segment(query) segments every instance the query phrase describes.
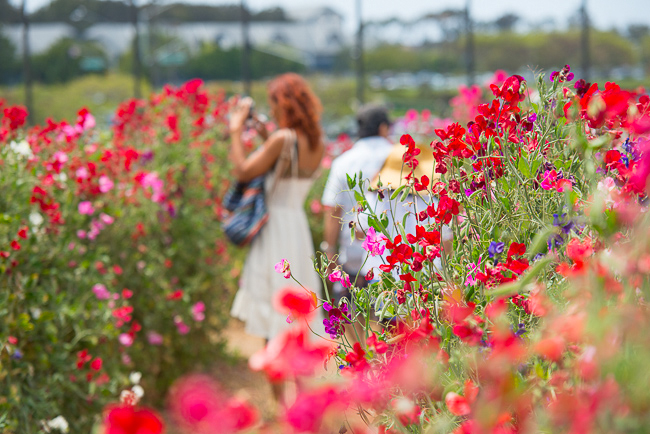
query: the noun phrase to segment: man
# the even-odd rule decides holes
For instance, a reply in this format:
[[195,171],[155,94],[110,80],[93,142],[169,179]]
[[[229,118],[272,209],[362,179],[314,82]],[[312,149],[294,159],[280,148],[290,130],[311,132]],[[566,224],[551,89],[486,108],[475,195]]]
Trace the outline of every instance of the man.
[[[357,223],[357,202],[353,192],[347,186],[347,175],[368,181],[373,179],[382,167],[386,159],[393,148],[393,144],[388,139],[390,123],[386,108],[378,105],[366,105],[360,109],[357,115],[359,138],[352,148],[333,161],[322,199],[325,215],[324,241],[321,248],[330,260],[339,254],[337,262],[352,279],[357,275],[362,266],[367,253],[362,247],[363,241],[356,238],[351,241],[348,227]],[[343,296],[349,297],[349,293],[339,283],[334,288],[334,298],[338,300]],[[356,286],[362,286],[365,282],[364,276],[360,276]]]

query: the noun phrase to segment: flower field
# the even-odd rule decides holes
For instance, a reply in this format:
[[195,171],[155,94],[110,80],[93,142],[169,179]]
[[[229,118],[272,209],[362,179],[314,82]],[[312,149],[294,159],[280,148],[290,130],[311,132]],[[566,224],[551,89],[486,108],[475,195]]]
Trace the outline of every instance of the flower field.
[[[0,327],[0,432],[65,431],[63,416],[71,432],[89,432],[101,423],[108,434],[162,433],[165,428],[160,414],[138,404],[144,390],[148,405],[165,405],[176,426],[190,433],[314,433],[347,432],[362,433],[644,433],[650,431],[650,336],[646,331],[650,324],[650,228],[647,211],[650,165],[650,99],[643,90],[629,91],[609,82],[603,87],[575,79],[568,66],[530,84],[520,77],[497,74],[485,96],[480,88],[463,89],[453,103],[455,120],[438,120],[412,111],[395,125],[403,150],[405,185],[394,190],[385,185],[370,193],[369,180],[350,175],[348,183],[358,200],[358,224],[369,257],[382,256],[382,265],[367,274],[368,287],[351,289],[354,297],[335,304],[327,291],[317,300],[318,288],[286,289],[275,302],[293,326],[249,360],[251,369],[265,372],[272,383],[294,382],[296,395],[283,404],[274,420],[264,420],[244,398],[227,396],[209,376],[183,375],[207,365],[219,350],[218,335],[225,322],[242,254],[229,248],[219,230],[220,200],[226,180],[227,133],[224,120],[231,104],[222,95],[205,92],[198,80],[119,107],[110,131],[97,131],[91,114],[81,109],[76,121],[24,129],[26,113],[19,107],[2,107],[0,183],[6,193],[0,199],[0,275],[3,285]],[[380,208],[393,209],[419,195],[427,205],[414,215],[418,223],[412,234]],[[322,283],[359,281],[318,253]],[[413,175],[424,144],[436,160],[433,174]],[[319,308],[326,318],[315,338],[304,322]],[[453,247],[446,249],[440,238],[445,225],[453,232]],[[276,270],[291,279],[291,264],[279,258]],[[318,202],[309,203],[314,218],[321,212]],[[331,148],[350,146],[343,137]]]
[[224,119],[229,107],[222,94],[207,94],[197,80],[177,89],[168,88],[144,101],[128,100],[117,109],[111,131],[95,129],[93,115],[82,109],[74,123],[48,121],[46,125],[25,129],[26,112],[20,107],[1,106],[3,114],[0,132],[0,184],[4,193],[0,199],[0,279],[2,283],[0,333],[2,345],[0,376],[0,432],[41,432],[43,422],[62,414],[68,420],[71,432],[89,432],[106,403],[117,400],[123,387],[130,387],[129,373],[137,371],[146,372],[141,383],[151,403],[161,404],[172,381],[185,372],[210,364],[220,355],[219,332],[228,319],[228,305],[234,290],[242,254],[228,247],[218,225],[219,201],[227,172],[222,163],[227,156]]

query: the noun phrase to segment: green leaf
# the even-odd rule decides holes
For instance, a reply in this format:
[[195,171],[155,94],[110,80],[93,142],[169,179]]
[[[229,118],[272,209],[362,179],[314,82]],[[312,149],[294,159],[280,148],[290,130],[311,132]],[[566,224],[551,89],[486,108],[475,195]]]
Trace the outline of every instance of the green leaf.
[[354,188],[356,186],[357,182],[356,173],[352,179],[349,174],[346,174],[347,179],[347,183],[348,187],[350,190]]
[[523,176],[527,178],[530,178],[530,168],[526,160],[523,157],[519,159],[518,165],[518,169]]

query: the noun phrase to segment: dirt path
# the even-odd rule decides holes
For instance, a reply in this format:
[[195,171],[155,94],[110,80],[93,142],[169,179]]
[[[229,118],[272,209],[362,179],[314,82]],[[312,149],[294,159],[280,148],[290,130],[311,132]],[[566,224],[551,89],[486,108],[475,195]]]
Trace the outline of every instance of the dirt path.
[[215,367],[213,375],[220,383],[224,389],[236,396],[244,398],[260,410],[262,417],[267,420],[275,414],[276,406],[270,385],[263,373],[251,371],[248,367],[248,360],[250,356],[264,347],[264,339],[249,335],[244,330],[244,324],[239,320],[231,319],[227,328],[223,331],[222,335],[227,341],[227,348],[232,357],[228,360],[219,361]]

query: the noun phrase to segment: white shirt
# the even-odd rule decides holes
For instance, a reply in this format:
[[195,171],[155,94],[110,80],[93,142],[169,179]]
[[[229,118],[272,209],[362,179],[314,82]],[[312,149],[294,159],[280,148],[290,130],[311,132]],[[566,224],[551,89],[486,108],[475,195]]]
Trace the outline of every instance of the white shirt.
[[339,261],[347,270],[356,271],[360,269],[367,253],[362,247],[363,241],[357,240],[351,240],[350,233],[348,226],[351,221],[357,221],[357,214],[356,210],[357,202],[354,196],[354,192],[349,189],[347,183],[347,174],[352,178],[357,174],[357,182],[361,171],[361,179],[366,180],[366,184],[376,176],[392,149],[393,145],[389,140],[380,136],[373,136],[358,140],[353,147],[333,161],[329,175],[322,198],[322,204],[331,207],[341,206],[342,210],[342,229],[339,235]]

